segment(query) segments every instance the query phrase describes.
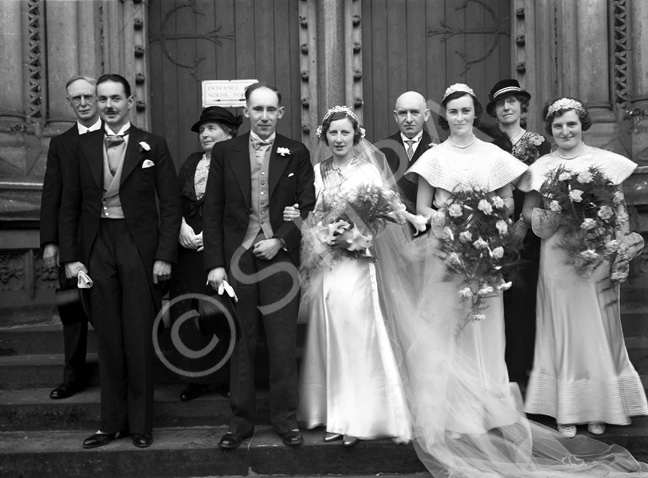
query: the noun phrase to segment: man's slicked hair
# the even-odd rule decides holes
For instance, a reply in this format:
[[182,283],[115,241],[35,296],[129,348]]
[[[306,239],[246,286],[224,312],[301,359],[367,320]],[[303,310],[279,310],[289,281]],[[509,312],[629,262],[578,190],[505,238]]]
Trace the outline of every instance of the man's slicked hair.
[[102,83],[110,81],[122,84],[127,97],[131,97],[131,88],[129,82],[122,76],[118,74],[112,73],[108,73],[110,74],[105,74],[99,77],[100,78],[96,81],[97,86]]

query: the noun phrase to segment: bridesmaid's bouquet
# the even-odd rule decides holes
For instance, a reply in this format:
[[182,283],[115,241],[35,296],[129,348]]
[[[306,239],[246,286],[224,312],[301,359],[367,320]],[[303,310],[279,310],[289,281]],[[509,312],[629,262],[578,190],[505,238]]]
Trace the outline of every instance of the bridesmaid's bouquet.
[[504,274],[519,261],[519,251],[523,242],[512,233],[513,224],[503,199],[493,192],[487,192],[480,189],[456,191],[446,207],[443,230],[435,232],[440,241],[441,257],[449,273],[458,275],[463,278],[463,287],[457,292],[462,300],[471,301],[471,310],[465,322],[458,330],[457,335],[471,321],[485,319],[484,308],[484,300],[510,288],[512,284],[504,279]]
[[548,173],[540,191],[549,210],[553,213],[559,215],[559,222],[565,233],[558,246],[566,252],[567,263],[573,266],[579,276],[587,278],[602,264],[609,261],[611,269],[611,279],[617,283],[627,279],[629,261],[643,248],[643,239],[636,233],[625,234],[621,232],[621,226],[629,220],[625,209],[623,193],[605,175],[601,170],[593,166],[584,171],[573,173],[561,165]]

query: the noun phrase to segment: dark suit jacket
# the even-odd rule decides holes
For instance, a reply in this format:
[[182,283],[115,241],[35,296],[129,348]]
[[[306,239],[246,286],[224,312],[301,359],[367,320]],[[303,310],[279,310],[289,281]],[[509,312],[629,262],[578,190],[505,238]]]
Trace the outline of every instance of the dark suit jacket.
[[58,226],[58,216],[61,203],[62,190],[65,176],[69,168],[69,159],[70,151],[79,135],[76,122],[72,128],[51,139],[49,147],[42,193],[40,216],[40,240],[41,248],[50,243],[59,245]]
[[[243,242],[248,226],[251,207],[251,175],[249,149],[249,132],[234,139],[216,144],[213,149],[203,211],[203,236],[205,247],[205,269],[210,270],[217,267],[224,267],[228,269],[234,252]],[[301,234],[299,227],[293,222],[283,222],[283,208],[297,203],[304,219],[315,205],[314,174],[308,149],[301,143],[277,134],[271,150],[269,169],[269,210],[271,226],[275,237],[284,239],[287,250],[295,264],[299,265],[299,249]],[[284,156],[277,154],[277,148],[286,148],[291,152]]]
[[402,140],[401,133],[399,132],[376,143],[376,146],[385,154],[388,165],[391,169],[402,197],[405,201],[408,208],[411,212],[415,212],[415,208],[417,192],[417,184],[405,178],[404,174],[430,146],[431,138],[428,132],[423,130],[422,138],[411,160],[408,160],[406,148]]
[[[131,126],[122,172],[120,188],[120,199],[127,226],[134,239],[145,266],[151,271],[155,259],[174,263],[176,258],[178,234],[181,222],[181,210],[175,168],[165,140],[160,137]],[[96,239],[101,219],[103,187],[103,150],[104,128],[78,137],[76,148],[72,148],[69,185],[64,188],[59,218],[61,262],[80,261],[87,265],[92,247]],[[146,159],[153,161],[154,167],[142,168],[143,164]],[[145,151],[140,142],[146,142],[150,147],[150,151]],[[79,227],[79,244],[76,234]]]

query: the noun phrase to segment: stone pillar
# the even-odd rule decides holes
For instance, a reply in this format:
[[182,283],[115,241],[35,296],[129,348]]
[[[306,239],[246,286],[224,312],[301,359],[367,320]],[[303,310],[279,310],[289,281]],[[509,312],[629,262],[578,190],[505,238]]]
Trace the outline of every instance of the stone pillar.
[[353,106],[358,115],[362,120],[362,73],[360,0],[302,0],[299,5],[300,21],[300,66],[302,81],[301,97],[302,107],[302,140],[306,144],[316,144],[315,130],[327,110],[336,105]]
[[12,126],[6,122],[24,120],[23,97],[23,52],[21,4],[20,0],[7,0],[0,2],[0,55],[3,65],[3,79],[0,83],[0,121],[3,123],[0,132],[11,132]]
[[576,2],[568,2],[576,7],[577,32],[578,36],[576,45],[577,49],[578,97],[588,105],[592,119],[596,122],[614,123],[616,119],[611,96],[611,61],[609,31],[609,19],[608,2],[604,0],[580,0]]
[[643,166],[648,166],[648,25],[648,2],[641,0],[634,0],[631,4],[631,8],[628,16],[631,20],[631,44],[628,49],[632,54],[630,66],[633,72],[631,84],[631,101],[627,111],[632,118],[633,124],[632,156],[634,160]]
[[66,98],[65,84],[69,78],[75,75],[82,75],[95,76],[95,72],[81,69],[79,67],[79,60],[77,48],[81,44],[77,20],[80,2],[64,1],[46,3],[46,35],[48,48],[47,53],[47,71],[46,80],[49,93],[48,121],[50,129],[45,133],[49,136],[55,136],[72,125],[74,121],[74,115]]

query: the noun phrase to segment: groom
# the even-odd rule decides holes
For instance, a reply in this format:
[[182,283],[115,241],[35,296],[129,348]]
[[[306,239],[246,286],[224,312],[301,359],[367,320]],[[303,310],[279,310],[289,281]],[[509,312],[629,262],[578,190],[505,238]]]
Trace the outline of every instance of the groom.
[[254,433],[255,409],[254,358],[261,322],[265,332],[270,360],[270,419],[276,431],[288,446],[302,445],[303,439],[297,426],[296,412],[298,401],[296,360],[296,326],[299,303],[299,286],[298,271],[301,234],[295,222],[283,222],[283,208],[298,204],[303,219],[314,208],[314,175],[309,153],[304,145],[276,133],[277,122],[284,114],[280,93],[273,86],[257,83],[248,87],[245,93],[246,104],[243,115],[250,119],[251,132],[214,146],[205,196],[203,230],[205,249],[204,259],[210,285],[217,290],[225,279],[232,284],[238,297],[237,312],[240,322],[241,336],[235,347],[231,361],[230,398],[233,415],[228,432],[220,439],[219,447],[233,450]]

